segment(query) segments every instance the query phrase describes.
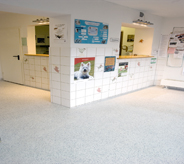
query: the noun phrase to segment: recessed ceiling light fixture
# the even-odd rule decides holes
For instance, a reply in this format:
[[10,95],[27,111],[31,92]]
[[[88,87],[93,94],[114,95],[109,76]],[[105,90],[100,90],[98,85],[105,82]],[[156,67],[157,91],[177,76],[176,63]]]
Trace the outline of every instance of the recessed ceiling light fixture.
[[[134,19],[133,24],[138,25],[144,26],[147,27],[147,25],[153,25],[153,23],[151,23],[151,22],[139,19],[136,20],[135,21]],[[142,12],[140,12],[140,17],[144,17],[144,13]]]
[[39,24],[48,24],[49,22],[49,18],[42,18],[38,19],[31,21]]

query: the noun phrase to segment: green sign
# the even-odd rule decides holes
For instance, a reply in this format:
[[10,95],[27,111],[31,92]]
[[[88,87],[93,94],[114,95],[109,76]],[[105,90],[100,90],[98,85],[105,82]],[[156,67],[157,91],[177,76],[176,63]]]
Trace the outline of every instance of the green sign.
[[157,58],[151,58],[151,64],[156,64],[156,62]]

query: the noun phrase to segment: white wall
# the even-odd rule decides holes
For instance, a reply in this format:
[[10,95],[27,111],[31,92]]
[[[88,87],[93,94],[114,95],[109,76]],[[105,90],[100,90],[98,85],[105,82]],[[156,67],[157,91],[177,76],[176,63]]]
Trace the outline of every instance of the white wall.
[[163,20],[163,24],[161,34],[165,35],[170,34],[173,30],[174,27],[184,27],[184,22],[183,20],[182,22],[183,18],[166,18]]
[[[23,37],[27,37],[28,33],[27,35],[27,27],[30,26],[35,27],[33,26],[37,24],[33,22],[32,21],[38,18],[41,18],[41,16],[26,15],[22,14],[8,13],[0,13],[0,21],[4,23],[1,23],[0,25],[0,29],[3,28],[19,28],[20,30],[20,38]],[[27,50],[24,49],[23,53],[20,55],[23,57],[22,55],[25,53],[27,53]]]
[[[43,14],[43,15],[47,14],[49,16],[57,15],[70,14],[72,15],[72,28],[74,24],[73,20],[74,18],[91,20],[103,22],[106,22],[110,24],[110,31],[109,36],[119,37],[120,35],[121,22],[128,23],[132,23],[132,21],[138,19],[140,11],[132,9],[118,5],[108,2],[97,0],[84,2],[84,1],[69,0],[65,1],[56,1],[58,2],[54,3],[51,1],[47,1],[47,3],[42,3],[42,1],[34,3],[33,1],[29,1],[23,2],[25,3],[15,1],[7,2],[4,5],[2,2],[0,10],[4,11],[15,12],[27,14],[33,13],[39,15]],[[158,45],[160,37],[160,32],[162,25],[162,21],[163,19],[161,17],[152,15],[145,12],[146,21],[147,20],[154,23],[153,28],[154,28],[153,49],[154,50],[158,49]],[[73,37],[73,31],[71,35]],[[115,45],[117,44],[113,43],[111,44]],[[73,42],[73,38],[72,39]]]
[[[69,14],[72,16],[71,19],[71,27],[74,27],[74,20],[75,18],[79,19],[83,19],[95,21],[105,22],[109,23],[109,38],[111,37],[115,37],[119,38],[120,36],[121,23],[132,23],[133,20],[138,19],[140,11],[132,9],[111,3],[102,1],[89,1],[85,2],[81,1],[71,0],[69,1],[57,1],[57,3],[53,3],[52,1],[47,1],[47,3],[37,2],[36,4],[30,1],[28,1],[25,3],[21,3],[19,4],[19,8],[15,6],[17,6],[17,2],[11,2],[11,4],[7,5],[2,5],[4,8],[4,10],[15,11],[25,13],[30,13],[30,10],[35,11],[31,13],[41,13],[45,14],[46,13],[49,15],[56,15]],[[154,23],[153,27],[154,29],[153,44],[152,49],[157,51],[159,42],[161,29],[163,20],[162,17],[157,16],[149,14],[145,12],[146,21],[147,20]],[[108,43],[108,45],[98,45],[98,47],[102,47],[115,46],[119,47],[118,43]],[[11,23],[14,27],[15,24],[19,25],[20,23],[21,18],[20,17],[17,21],[16,17]],[[72,29],[71,34],[71,46],[76,46],[73,41],[74,39],[74,32]],[[30,19],[25,19],[24,23],[30,22]],[[87,45],[88,47],[92,47],[94,45]],[[37,18],[35,15],[35,19]],[[4,19],[4,17],[1,18]]]
[[[0,15],[0,22],[4,22],[0,24],[0,30],[6,28],[19,28],[20,30],[20,40],[22,36],[23,37],[27,37],[27,27],[30,26],[34,27],[35,23],[31,22],[34,20],[38,18],[42,18],[39,16],[35,16],[19,14],[11,13],[7,13],[1,12]],[[23,61],[23,55],[28,52],[28,50],[26,46],[25,45],[23,49],[22,47],[22,52],[21,55],[20,53],[21,61]],[[0,79],[2,76],[2,72],[0,67]],[[1,63],[3,61],[0,61],[0,65]],[[34,51],[35,50],[31,51],[34,52]]]
[[[135,29],[135,33],[134,46],[134,54],[143,55],[151,55],[152,51],[153,35],[154,29],[152,28],[141,28],[139,29]],[[143,42],[140,42],[140,40],[143,40]]]
[[[63,105],[68,107],[72,107],[114,96],[123,93],[125,93],[139,89],[149,86],[153,84],[154,73],[155,67],[150,66],[150,59],[142,60],[137,62],[132,60],[130,64],[130,70],[129,75],[125,78],[117,78],[119,60],[116,60],[116,66],[115,71],[109,72],[104,72],[104,60],[105,56],[114,56],[118,57],[119,53],[114,51],[115,49],[119,49],[119,42],[110,42],[110,37],[116,38],[120,38],[121,26],[122,23],[132,23],[133,20],[138,18],[139,14],[139,11],[123,7],[110,3],[104,2],[100,2],[96,3],[90,2],[77,4],[75,3],[71,6],[67,6],[67,13],[71,14],[71,18],[67,18],[66,16],[54,18],[51,18],[50,30],[51,56],[50,61],[51,81],[51,92],[52,102]],[[80,19],[92,21],[108,23],[109,25],[109,38],[108,43],[103,45],[99,44],[74,44],[74,19]],[[82,57],[95,57],[95,70],[94,79],[90,80],[74,81],[74,59],[82,56],[79,52],[79,48],[84,48],[85,50]],[[70,28],[69,30],[68,42],[64,44],[58,41],[53,39],[53,32],[54,24],[62,23],[66,22]],[[153,48],[157,49],[159,41],[162,21],[161,17],[150,15],[145,13],[147,19],[155,24],[153,26],[155,29],[153,39]],[[141,63],[141,67],[136,74],[135,67]],[[60,70],[60,73],[56,73],[53,69],[57,66]],[[98,69],[99,65],[103,65],[102,69]],[[126,86],[121,84],[126,81]],[[102,92],[100,93],[98,92],[99,88]],[[140,86],[136,81],[140,82]]]
[[[132,21],[138,18],[139,16],[140,11],[128,8],[114,4],[106,2],[100,2],[96,3],[90,2],[86,2],[88,3],[79,4],[81,3],[77,4],[73,3],[77,6],[73,7],[74,6],[68,6],[68,11],[66,11],[71,13],[71,26],[73,29],[74,25],[74,19],[81,19],[95,21],[104,22],[109,24],[109,38],[113,37],[118,38],[120,38],[121,24],[123,23],[127,23],[132,24]],[[151,26],[154,30],[153,35],[153,40],[151,48],[153,50],[150,52],[145,52],[146,55],[151,54],[152,54],[152,51],[158,50],[159,43],[161,34],[163,19],[164,18],[146,13],[145,14],[146,20],[150,20],[148,21],[155,23],[153,24],[155,25]],[[108,44],[104,45],[83,44],[75,44],[74,41],[74,31],[72,28],[71,33],[71,47],[106,47],[114,47],[119,48],[119,43],[108,42]]]
[[[71,0],[67,2],[58,1],[54,4],[40,3],[35,4],[31,2],[21,3],[20,6],[26,6],[35,10],[46,11],[49,13],[57,13],[57,15],[68,14],[71,16],[60,16],[51,18],[50,31],[51,58],[49,58],[50,62],[51,98],[52,102],[71,107],[114,96],[123,93],[132,91],[152,85],[148,80],[149,60],[143,61],[143,67],[139,70],[146,70],[146,72],[140,72],[140,86],[136,85],[133,85],[134,81],[133,75],[135,72],[135,67],[132,67],[130,74],[126,79],[128,85],[122,89],[120,86],[123,82],[123,78],[117,79],[118,60],[116,60],[116,71],[104,73],[103,69],[99,71],[97,67],[104,64],[104,56],[114,56],[118,57],[119,53],[113,50],[119,49],[119,42],[110,42],[110,38],[120,38],[121,26],[122,23],[132,23],[132,21],[138,18],[140,11],[120,6],[112,3],[101,1],[89,1],[81,3],[79,1]],[[74,44],[74,19],[80,19],[108,23],[109,25],[109,37],[108,44],[103,45],[91,44]],[[86,51],[84,57],[96,57],[95,66],[95,79],[91,81],[74,82],[74,58],[79,57],[78,54],[79,48],[85,48]],[[153,26],[154,30],[153,43],[152,48],[157,50],[159,41],[162,23],[162,18],[160,17],[145,13],[146,19],[155,24]],[[68,29],[68,39],[66,43],[62,43],[53,38],[53,31],[54,25],[59,23],[67,23]],[[21,30],[22,36],[26,36],[26,30]],[[98,87],[102,89],[102,93],[97,92]],[[20,19],[18,23],[14,22],[13,26],[20,24]],[[131,65],[136,66],[137,62],[132,62]],[[56,67],[61,70],[55,73]],[[27,24],[23,25],[23,28],[28,25]],[[14,1],[12,4],[17,5]],[[143,81],[144,85],[141,85]]]
[[0,19],[3,23],[0,24],[0,28],[15,27],[22,28],[26,27],[26,29],[23,31],[27,31],[27,27],[29,25],[35,25],[34,21],[33,23],[32,21],[38,18],[41,18],[41,16],[29,15],[21,14],[11,13],[1,12],[0,15]]
[[[156,85],[160,85],[161,78],[162,79],[168,79],[179,80],[184,81],[184,76],[182,74],[182,70],[184,66],[184,63],[183,66],[180,68],[173,68],[166,66],[167,58],[160,57],[158,58],[156,74],[155,79],[156,80],[155,83]],[[163,21],[163,25],[162,29],[161,34],[165,35],[169,35],[173,30],[174,27],[184,27],[184,23],[183,18],[165,18]]]
[[35,35],[35,26],[28,26],[27,29],[27,42],[28,54],[36,54],[36,50]]

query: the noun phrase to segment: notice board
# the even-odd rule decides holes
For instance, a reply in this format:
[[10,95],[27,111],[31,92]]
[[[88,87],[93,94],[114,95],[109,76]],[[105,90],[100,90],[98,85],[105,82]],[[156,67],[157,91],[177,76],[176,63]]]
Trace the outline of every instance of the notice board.
[[85,20],[75,19],[74,26],[75,26],[74,29],[75,30],[74,33],[75,34],[74,39],[74,43],[81,44],[107,44],[108,38],[108,28],[109,28],[108,24],[100,22],[97,22]]

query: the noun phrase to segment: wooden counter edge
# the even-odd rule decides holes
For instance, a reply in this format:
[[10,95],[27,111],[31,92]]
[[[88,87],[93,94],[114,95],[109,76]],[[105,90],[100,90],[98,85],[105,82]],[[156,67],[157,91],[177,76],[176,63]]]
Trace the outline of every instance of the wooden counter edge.
[[36,56],[49,57],[49,54],[25,54],[23,55],[30,56]]
[[129,59],[142,58],[151,58],[155,56],[147,56],[139,55],[137,56],[118,56],[120,57],[116,59]]

